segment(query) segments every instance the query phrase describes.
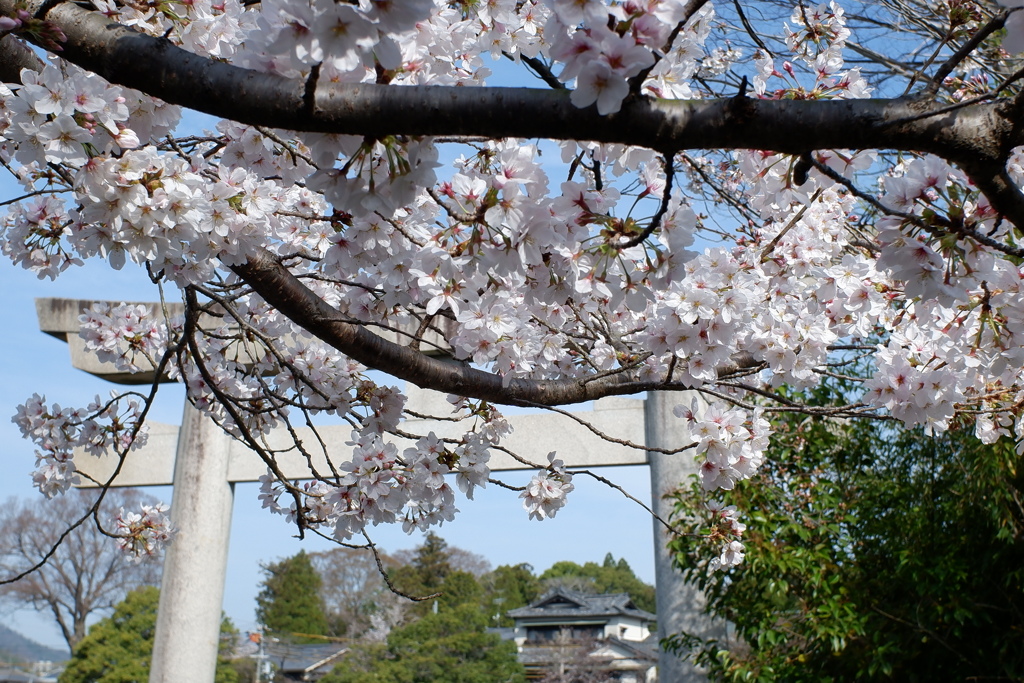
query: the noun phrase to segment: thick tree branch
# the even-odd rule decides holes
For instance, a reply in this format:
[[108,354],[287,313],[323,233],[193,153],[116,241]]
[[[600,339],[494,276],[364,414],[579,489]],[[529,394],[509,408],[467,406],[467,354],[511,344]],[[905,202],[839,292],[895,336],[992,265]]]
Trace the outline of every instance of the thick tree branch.
[[[997,103],[985,103],[937,116],[920,118],[933,105],[914,99],[885,100],[777,101],[732,98],[702,101],[630,100],[617,115],[600,116],[594,107],[581,110],[569,103],[569,92],[521,88],[402,86],[370,84],[320,84],[312,108],[304,100],[306,81],[256,72],[192,54],[163,39],[143,35],[109,20],[103,14],[63,2],[45,15],[68,35],[61,56],[115,83],[138,89],[169,102],[244,123],[302,131],[337,132],[361,135],[466,135],[588,140],[642,146],[670,154],[683,149],[759,149],[798,154],[818,149],[884,149],[933,153],[954,162],[976,160],[997,161],[1004,150],[1024,141],[1024,136],[998,113]],[[0,13],[11,14],[15,0],[0,0]],[[29,3],[30,12],[40,3]]]
[[7,82],[20,82],[20,71],[25,68],[37,71],[41,70],[43,66],[41,60],[20,40],[12,35],[5,35],[0,40],[0,81]]
[[[412,348],[386,340],[361,325],[353,323],[309,289],[270,252],[263,250],[249,257],[246,264],[231,267],[255,292],[299,326],[356,361],[422,387],[505,404],[551,406],[584,402],[607,396],[628,394],[657,389],[680,390],[691,388],[681,383],[640,380],[635,369],[596,378],[591,377],[563,380],[510,379],[465,365],[452,363],[425,355]],[[720,375],[726,375],[755,362],[751,357],[734,357],[732,365],[719,369]]]
[[582,380],[558,380],[540,381],[517,379],[505,381],[499,375],[429,357],[413,349],[387,341],[364,327],[347,321],[344,316],[310,290],[269,252],[263,251],[250,257],[247,263],[233,268],[257,293],[301,327],[357,361],[418,385],[446,392],[504,403],[533,403],[547,406],[588,401],[602,396],[635,392],[635,377],[628,375],[613,375],[589,383]]
[[[993,208],[1000,215],[1019,227],[1024,225],[1024,195],[1008,174],[1003,165],[978,165],[964,165],[964,171],[975,185],[989,200]],[[981,235],[971,235],[977,240],[989,246],[1008,253],[1007,247],[994,240],[988,239]]]

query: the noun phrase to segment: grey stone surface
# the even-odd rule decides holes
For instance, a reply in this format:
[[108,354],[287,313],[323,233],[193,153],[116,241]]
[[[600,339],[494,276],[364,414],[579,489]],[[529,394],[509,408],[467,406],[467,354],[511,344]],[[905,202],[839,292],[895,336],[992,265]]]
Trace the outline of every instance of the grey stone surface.
[[190,405],[186,404],[175,466],[171,521],[178,538],[169,545],[165,557],[149,683],[212,683],[216,667],[233,501],[232,485],[227,481],[227,465],[231,439]]
[[[723,626],[715,623],[702,612],[706,599],[700,590],[684,581],[680,572],[673,566],[672,553],[666,548],[670,534],[658,520],[654,519],[656,594],[659,640],[669,635],[685,631],[709,638],[722,632]],[[691,395],[672,392],[649,392],[645,405],[647,438],[647,446],[671,450],[692,442],[684,422],[673,414],[674,406],[691,400]],[[652,494],[652,506],[656,514],[664,520],[669,520],[673,507],[667,496],[698,469],[692,451],[671,455],[649,451]],[[695,683],[707,681],[706,673],[688,661],[663,650],[659,659],[659,681],[675,683]]]

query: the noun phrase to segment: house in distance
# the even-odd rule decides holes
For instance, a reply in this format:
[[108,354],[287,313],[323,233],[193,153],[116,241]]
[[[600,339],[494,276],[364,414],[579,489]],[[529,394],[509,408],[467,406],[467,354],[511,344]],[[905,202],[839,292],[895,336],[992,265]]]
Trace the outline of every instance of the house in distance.
[[604,680],[625,683],[651,683],[657,680],[656,666],[658,657],[657,639],[652,630],[655,615],[637,608],[626,593],[595,595],[556,587],[528,606],[511,610],[507,613],[515,622],[510,634],[518,646],[520,660],[527,669],[527,679],[536,680],[550,673],[562,674],[568,671],[586,671]]

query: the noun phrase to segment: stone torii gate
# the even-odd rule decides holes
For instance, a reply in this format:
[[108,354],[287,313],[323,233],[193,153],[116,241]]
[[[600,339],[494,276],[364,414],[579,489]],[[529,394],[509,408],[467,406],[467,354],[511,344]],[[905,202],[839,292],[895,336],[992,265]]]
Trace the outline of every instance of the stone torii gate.
[[[150,683],[212,683],[216,664],[235,482],[255,482],[266,470],[265,464],[243,444],[235,440],[186,402],[181,427],[151,422],[148,444],[126,459],[115,485],[120,486],[174,485],[171,522],[178,532],[165,557]],[[643,451],[606,441],[578,423],[553,413],[507,415],[514,432],[502,442],[514,452],[536,454],[555,450],[568,468],[618,465],[650,465],[652,509],[665,520],[673,511],[665,496],[697,469],[688,454],[669,456],[653,451]],[[651,391],[646,400],[607,398],[594,402],[594,410],[572,413],[613,437],[654,448],[672,449],[690,441],[682,422],[671,413],[680,396]],[[656,594],[659,638],[685,630],[708,637],[722,633],[724,627],[702,614],[704,596],[673,568],[666,530],[654,519]],[[118,372],[111,363],[101,363],[80,338],[78,317],[96,301],[66,299],[36,299],[40,330],[68,342],[73,367],[110,381],[129,384],[150,383],[154,378],[151,372],[132,375]],[[706,681],[706,677],[689,663],[663,651],[659,659],[659,680],[669,683]],[[444,394],[408,385],[409,408],[421,413],[444,415],[452,409]],[[76,466],[94,478],[105,482],[115,469],[115,456],[76,458]],[[278,456],[279,467],[288,480],[312,479],[306,459],[293,451]],[[440,437],[461,435],[452,422],[415,419],[402,423],[419,434],[432,430]],[[329,450],[336,451],[350,438],[350,425],[317,428]],[[494,472],[527,468],[503,452],[493,452],[489,465]],[[292,438],[282,429],[269,435],[271,446],[285,446]],[[314,439],[311,429],[298,429],[299,439]],[[325,471],[326,461],[321,453],[313,465]]]

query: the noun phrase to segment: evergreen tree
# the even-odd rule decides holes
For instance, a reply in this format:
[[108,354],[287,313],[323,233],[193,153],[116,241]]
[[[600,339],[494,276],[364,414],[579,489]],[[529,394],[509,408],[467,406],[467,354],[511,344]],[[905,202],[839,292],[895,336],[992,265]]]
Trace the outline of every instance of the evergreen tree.
[[424,542],[416,548],[413,560],[393,573],[393,579],[403,592],[423,595],[436,592],[451,571],[451,553],[447,543],[439,535],[429,531],[424,538]]
[[486,632],[487,618],[475,604],[466,603],[452,608],[439,610],[390,633],[386,644],[357,648],[329,675],[320,680],[324,683],[517,683],[524,681],[524,671],[518,661],[514,642],[501,640],[498,635]]
[[480,605],[484,598],[484,590],[477,578],[470,573],[462,571],[454,571],[446,576],[440,587],[441,595],[438,599],[438,610],[452,609],[465,604]]
[[[415,554],[411,562],[396,569],[391,575],[392,581],[396,588],[409,596],[422,597],[441,592],[444,581],[452,571],[450,562],[451,556],[450,550],[446,542],[433,532],[427,532],[423,543],[415,549]],[[432,601],[421,601],[411,606],[410,611],[416,616],[423,616],[432,609]]]
[[295,642],[322,642],[320,638],[310,637],[330,635],[328,621],[325,615],[320,594],[322,579],[303,550],[296,555],[262,567],[265,574],[261,590],[257,597],[257,621],[269,632],[280,638]]
[[617,562],[612,554],[607,553],[601,565],[594,562],[588,562],[583,565],[570,561],[557,562],[540,576],[540,580],[550,586],[561,585],[578,590],[600,594],[607,593],[628,593],[638,608],[653,613],[656,608],[654,587],[642,581],[636,576],[626,560],[621,557]]
[[485,593],[482,607],[492,617],[492,626],[512,626],[513,620],[505,615],[510,610],[525,606],[533,602],[541,593],[541,581],[534,575],[532,566],[525,562],[517,565],[502,565],[485,575],[481,580]]
[[[59,683],[145,683],[148,679],[156,626],[159,590],[151,585],[130,592],[116,607],[113,615],[99,621],[89,630],[89,634],[80,642],[66,668],[59,678]],[[215,683],[238,683],[237,673],[225,658],[220,658],[217,666]],[[222,642],[230,643],[235,629],[226,618],[222,624],[222,634],[229,636]]]

